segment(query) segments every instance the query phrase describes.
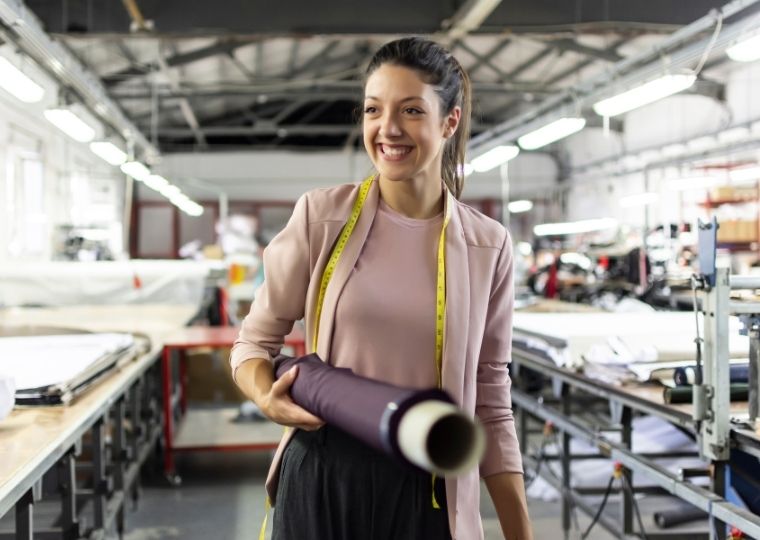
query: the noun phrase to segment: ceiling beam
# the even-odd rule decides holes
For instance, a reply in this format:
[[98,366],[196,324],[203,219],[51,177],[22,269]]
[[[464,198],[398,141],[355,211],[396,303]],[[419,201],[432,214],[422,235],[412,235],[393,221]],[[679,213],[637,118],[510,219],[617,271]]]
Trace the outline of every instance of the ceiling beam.
[[504,39],[500,41],[487,52],[477,59],[477,61],[467,69],[468,73],[470,77],[484,65],[489,62],[508,45],[511,43],[511,39]]
[[478,29],[494,10],[501,2],[501,0],[467,0],[459,8],[452,17],[443,22],[442,26],[449,36],[453,38],[460,38],[473,31]]
[[523,72],[553,52],[552,47],[546,47],[517,66],[507,73],[506,78],[508,80],[513,80],[519,76]]
[[[203,59],[222,54],[228,54],[237,49],[253,43],[252,41],[225,40],[221,40],[211,45],[203,47],[184,53],[179,53],[166,58],[165,62],[168,67],[177,67],[192,63]],[[161,68],[155,63],[149,63],[144,66],[135,66],[102,76],[102,80],[110,88],[118,85],[133,78],[142,76]]]
[[596,60],[601,60],[609,62],[617,62],[623,59],[623,56],[616,52],[616,45],[607,49],[598,49],[590,46],[584,45],[573,39],[568,38],[555,40],[548,42],[549,46],[557,48],[563,51],[568,51],[575,52]]
[[491,60],[487,58],[482,54],[475,51],[465,43],[460,40],[457,43],[459,47],[475,58],[479,62],[486,66],[494,72],[501,80],[505,80],[507,76],[505,72],[491,62]]
[[[354,124],[339,124],[317,125],[296,124],[292,125],[276,125],[269,121],[265,121],[253,126],[203,126],[204,133],[207,137],[224,136],[278,136],[283,137],[296,136],[348,135],[358,127]],[[182,138],[194,136],[193,130],[186,127],[159,127],[159,136]],[[487,129],[488,125],[478,125],[472,127],[476,130]]]
[[[158,98],[162,100],[172,100],[184,97],[239,97],[264,95],[270,98],[298,99],[314,95],[314,99],[361,99],[362,82],[357,80],[305,80],[259,79],[256,85],[223,82],[205,86],[196,86],[184,85],[180,90],[174,91],[166,85],[159,85],[155,89]],[[480,94],[529,93],[540,95],[554,93],[543,84],[528,82],[473,82],[473,91]],[[153,90],[126,90],[110,92],[112,97],[124,101],[147,100],[153,96]]]
[[289,70],[283,77],[289,79],[294,78],[303,73],[307,72],[316,67],[324,60],[326,60],[330,53],[340,44],[340,40],[332,40],[323,46],[321,50],[308,59],[299,67]]
[[[178,105],[188,125],[191,129],[199,146],[203,147],[207,146],[206,140],[203,132],[200,127],[197,117],[190,103],[189,98],[184,97],[179,99]],[[156,64],[160,67],[160,71],[167,80],[173,92],[178,90],[181,84],[180,80],[181,74],[177,71],[172,72],[166,62],[161,48],[159,48],[159,53]]]

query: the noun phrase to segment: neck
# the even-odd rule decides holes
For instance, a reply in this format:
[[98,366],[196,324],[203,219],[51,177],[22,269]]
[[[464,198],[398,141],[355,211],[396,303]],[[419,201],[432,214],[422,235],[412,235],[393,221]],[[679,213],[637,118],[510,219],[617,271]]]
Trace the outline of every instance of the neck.
[[426,179],[422,181],[415,179],[400,181],[393,181],[385,179],[380,175],[379,180],[379,187],[382,200],[395,211],[401,214],[414,219],[424,219],[431,218],[437,215],[443,210],[444,192],[442,182],[437,182]]

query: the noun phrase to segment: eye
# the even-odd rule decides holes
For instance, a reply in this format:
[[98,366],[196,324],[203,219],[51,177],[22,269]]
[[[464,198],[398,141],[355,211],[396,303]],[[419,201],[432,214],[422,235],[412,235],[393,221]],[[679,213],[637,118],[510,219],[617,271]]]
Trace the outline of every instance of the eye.
[[408,114],[414,115],[425,114],[423,113],[425,112],[420,109],[413,107],[409,107],[405,109],[404,108],[404,112]]
[[377,108],[373,106],[367,106],[366,108],[365,106],[364,113],[367,114],[373,114],[377,112]]

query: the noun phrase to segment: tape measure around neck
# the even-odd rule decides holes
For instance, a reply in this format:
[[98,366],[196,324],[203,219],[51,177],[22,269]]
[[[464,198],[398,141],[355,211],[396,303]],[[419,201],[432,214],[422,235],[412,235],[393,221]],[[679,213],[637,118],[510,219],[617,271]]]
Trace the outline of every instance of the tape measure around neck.
[[375,177],[369,177],[362,182],[358,195],[348,220],[341,232],[337,242],[329,258],[326,266],[322,275],[316,308],[314,328],[312,343],[312,352],[316,353],[317,349],[318,337],[320,321],[326,291],[335,269],[340,258],[360,216],[374,178]]
[[[361,214],[374,178],[370,177],[362,182],[358,195],[348,220],[344,226],[329,258],[321,279],[315,314],[315,319],[312,343],[312,351],[316,352],[317,348],[320,320],[327,288],[333,275],[338,262]],[[445,213],[437,250],[436,304],[435,355],[435,363],[438,389],[442,387],[442,365],[446,307],[445,238],[447,226],[450,220],[453,204],[451,192],[446,190]]]

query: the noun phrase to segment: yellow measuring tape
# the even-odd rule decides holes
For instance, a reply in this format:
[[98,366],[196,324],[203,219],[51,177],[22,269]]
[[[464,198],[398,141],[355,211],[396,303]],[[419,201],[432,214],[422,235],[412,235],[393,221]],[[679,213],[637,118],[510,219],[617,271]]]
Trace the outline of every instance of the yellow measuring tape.
[[[312,343],[312,353],[317,351],[319,326],[324,300],[328,286],[333,275],[338,262],[355,228],[374,180],[374,176],[364,180],[360,186],[360,190],[348,220],[344,226],[329,258],[322,276],[315,312],[315,319]],[[436,319],[435,342],[435,358],[437,381],[437,387],[442,389],[442,367],[446,302],[445,245],[445,235],[447,226],[450,220],[453,204],[453,196],[447,191],[447,199],[445,205],[445,214],[437,249]],[[258,540],[265,540],[266,529],[271,502],[267,496],[265,517]],[[434,508],[441,509],[435,497],[435,485],[436,475],[432,474],[432,504]]]
[[315,314],[315,320],[313,337],[312,342],[312,351],[316,353],[319,327],[323,304],[327,288],[340,258],[360,216],[374,178],[370,177],[362,182],[359,193],[347,222],[344,226],[328,261],[322,276]]

